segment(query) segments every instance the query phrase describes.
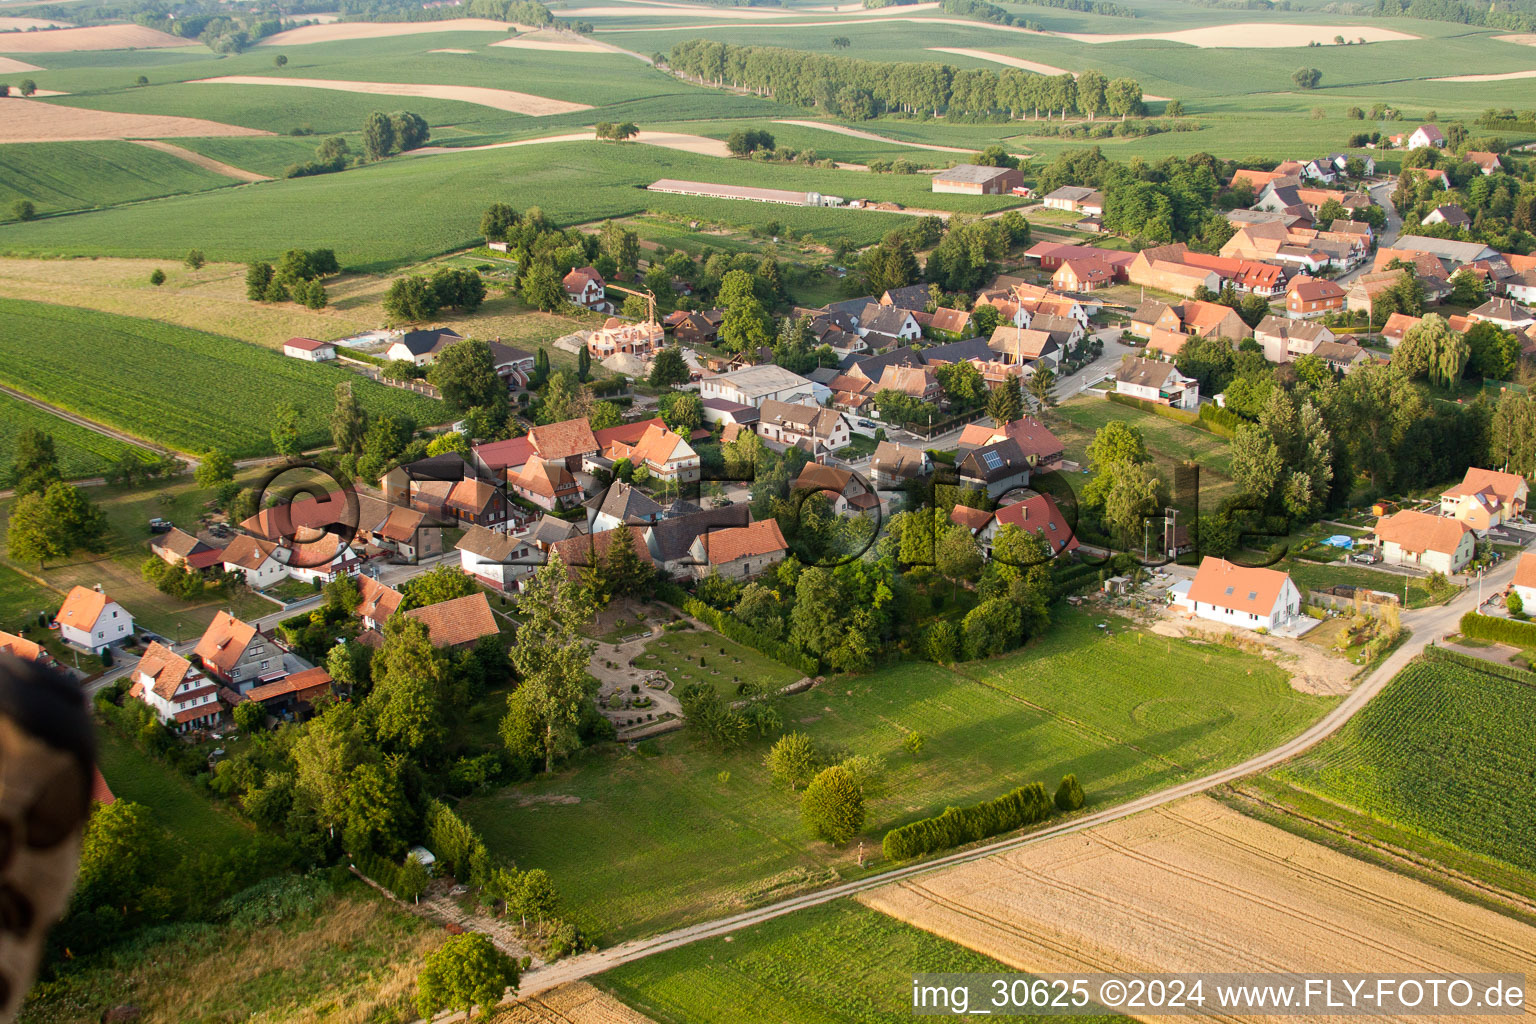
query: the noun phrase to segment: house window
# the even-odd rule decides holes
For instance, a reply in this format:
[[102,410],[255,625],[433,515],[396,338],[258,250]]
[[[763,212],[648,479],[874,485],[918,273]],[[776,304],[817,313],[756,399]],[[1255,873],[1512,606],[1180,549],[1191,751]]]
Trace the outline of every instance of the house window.
[[262,660],[260,664],[260,669],[265,672],[269,667],[269,660]]

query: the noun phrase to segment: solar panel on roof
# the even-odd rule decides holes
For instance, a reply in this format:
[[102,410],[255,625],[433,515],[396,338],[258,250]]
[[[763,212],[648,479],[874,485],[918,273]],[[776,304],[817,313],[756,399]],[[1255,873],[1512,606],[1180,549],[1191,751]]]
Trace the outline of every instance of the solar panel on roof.
[[983,460],[988,470],[995,470],[1001,468],[1003,464],[1002,460],[998,453],[994,451],[983,452]]

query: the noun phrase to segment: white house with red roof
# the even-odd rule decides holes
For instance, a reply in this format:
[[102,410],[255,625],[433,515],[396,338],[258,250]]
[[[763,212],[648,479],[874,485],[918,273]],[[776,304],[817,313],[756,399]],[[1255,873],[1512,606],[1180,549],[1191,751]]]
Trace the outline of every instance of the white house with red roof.
[[334,343],[318,341],[314,339],[294,337],[289,339],[284,343],[283,350],[285,356],[313,362],[336,360],[337,356]]
[[1287,573],[1271,569],[1240,566],[1217,557],[1206,557],[1202,561],[1195,577],[1187,592],[1175,601],[1197,617],[1245,628],[1271,630],[1286,625],[1301,613],[1301,593]]
[[190,661],[157,642],[152,642],[132,672],[129,695],[144,702],[152,709],[161,722],[180,732],[209,727],[217,721],[224,709],[218,695],[218,682],[195,666]]
[[133,616],[119,604],[108,597],[98,583],[93,589],[75,585],[66,597],[54,620],[62,638],[68,643],[97,654],[109,646],[129,640],[134,634]]
[[1512,518],[1524,515],[1528,497],[1528,485],[1524,477],[1518,474],[1477,467],[1468,467],[1462,482],[1441,493],[1440,515],[1456,519],[1481,536]]
[[605,281],[599,272],[592,266],[571,269],[564,277],[562,286],[568,300],[573,304],[600,312],[611,311],[605,295]]
[[783,560],[789,550],[776,519],[769,518],[741,527],[717,529],[705,532],[696,539],[690,551],[694,565],[695,574],[701,578],[713,572],[725,577],[739,579],[757,575]]
[[1513,592],[1519,595],[1528,615],[1536,611],[1536,552],[1522,552],[1517,562],[1512,583]]
[[1413,510],[1403,510],[1378,520],[1375,531],[1383,560],[1387,564],[1408,566],[1450,575],[1460,571],[1475,555],[1476,535],[1470,527],[1459,519]]

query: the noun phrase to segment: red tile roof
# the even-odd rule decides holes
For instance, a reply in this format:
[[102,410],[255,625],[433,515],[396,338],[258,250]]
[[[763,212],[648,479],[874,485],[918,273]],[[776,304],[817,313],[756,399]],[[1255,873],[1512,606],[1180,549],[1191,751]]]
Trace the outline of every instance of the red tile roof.
[[314,339],[295,337],[288,339],[285,343],[285,347],[289,347],[299,349],[305,351],[317,351],[324,348],[330,347],[334,343],[326,342],[322,342]]
[[403,594],[367,575],[360,575],[357,579],[360,600],[353,613],[360,618],[368,618],[381,623],[385,621],[397,611],[403,599]]
[[151,680],[151,688],[155,694],[169,701],[183,682],[196,680],[202,675],[189,661],[158,642],[151,642],[141,658],[133,673],[134,678],[142,674]]
[[224,550],[222,556],[223,562],[248,569],[259,569],[276,549],[277,545],[271,542],[257,539],[248,535],[241,535],[234,538]]
[[1454,554],[1471,527],[1457,519],[1411,510],[1404,510],[1378,520],[1375,529],[1376,536],[1384,543],[1397,543],[1404,551],[1421,554],[1427,552]]
[[297,695],[303,700],[306,692],[330,688],[333,679],[325,669],[316,667],[288,676],[281,680],[255,687],[245,694],[246,699],[258,702],[262,702],[291,694]]
[[985,528],[994,519],[991,512],[963,505],[956,505],[952,510],[949,517],[951,522],[964,526],[974,534]]
[[74,586],[66,597],[55,619],[60,624],[87,631],[93,628],[109,600],[104,592],[81,586]]
[[239,661],[257,632],[255,627],[244,622],[226,611],[219,611],[195,647],[194,652],[211,671],[226,677]]
[[1289,579],[1288,574],[1273,569],[1242,567],[1217,557],[1206,557],[1202,561],[1188,594],[1190,600],[1233,611],[1267,616],[1272,612],[1285,582]]
[[783,554],[788,549],[776,519],[770,518],[742,527],[712,531],[702,537],[707,560],[712,565],[726,564],[742,558]]
[[533,427],[529,432],[528,437],[536,453],[543,459],[563,459],[573,456],[599,452],[600,448],[586,417]]
[[431,642],[438,647],[455,646],[472,643],[486,636],[493,635],[499,631],[495,618],[484,593],[478,591],[473,594],[408,611],[404,615],[427,624]]
[[998,508],[993,517],[1000,527],[1012,525],[1045,538],[1053,554],[1073,551],[1080,547],[1075,535],[1054,499],[1048,494],[1036,494],[1025,500]]
[[0,652],[8,653],[20,659],[30,661],[40,661],[47,657],[46,650],[40,645],[32,641],[11,633],[0,631]]

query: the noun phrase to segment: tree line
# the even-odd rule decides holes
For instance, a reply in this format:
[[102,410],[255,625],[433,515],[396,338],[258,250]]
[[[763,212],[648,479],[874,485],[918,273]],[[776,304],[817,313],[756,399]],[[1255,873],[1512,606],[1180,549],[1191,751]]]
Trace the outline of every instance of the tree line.
[[823,110],[834,115],[869,118],[883,113],[984,115],[1006,114],[1012,117],[1140,116],[1144,113],[1141,84],[1130,77],[1111,80],[1091,69],[1075,79],[1073,75],[1041,76],[1017,70],[961,69],[935,62],[901,63],[875,61],[774,47],[742,46],[695,38],[674,44],[666,57],[669,68],[702,84],[745,89],[786,103]]

